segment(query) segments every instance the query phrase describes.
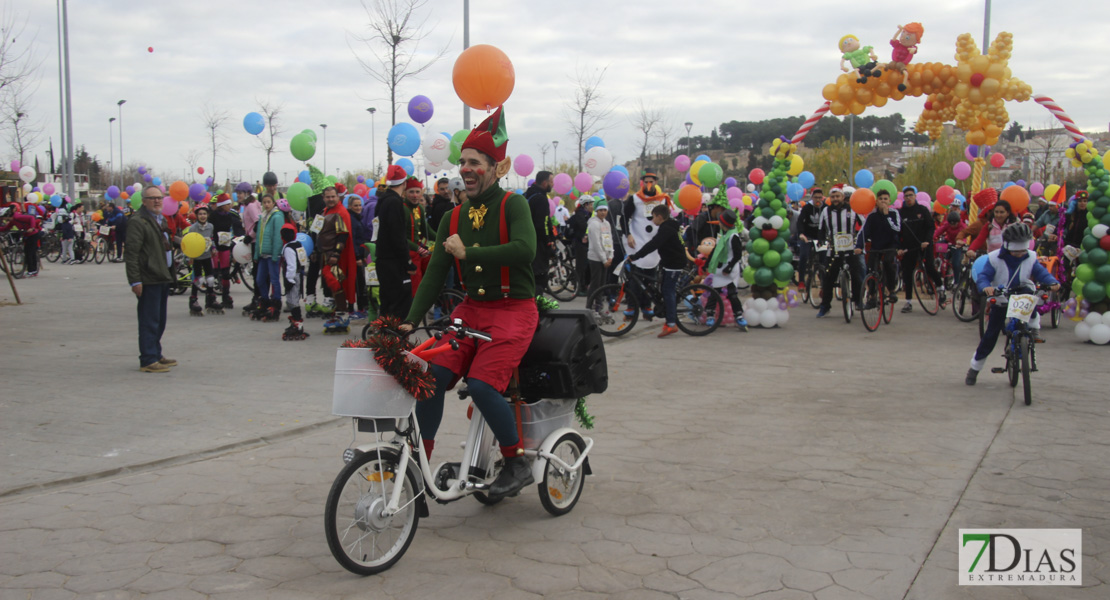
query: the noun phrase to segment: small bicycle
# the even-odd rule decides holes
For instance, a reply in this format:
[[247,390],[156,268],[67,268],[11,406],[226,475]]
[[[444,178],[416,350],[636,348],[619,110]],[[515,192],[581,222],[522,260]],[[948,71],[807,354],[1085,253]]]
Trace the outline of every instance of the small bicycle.
[[[425,454],[415,407],[417,401],[377,365],[369,349],[341,348],[337,363],[333,414],[352,417],[355,431],[373,433],[376,440],[347,448],[342,455],[345,464],[331,487],[325,506],[326,539],[334,558],[347,570],[364,576],[387,570],[402,557],[413,540],[420,518],[429,515],[427,497],[444,504],[469,496],[488,506],[503,500],[487,493],[503,463],[497,442],[480,411],[473,411],[460,462],[442,463],[433,469]],[[543,507],[556,517],[571,512],[582,494],[585,475],[592,474],[587,456],[595,443],[571,427],[576,400],[541,400],[530,404],[520,401],[518,388],[509,383],[521,435]],[[457,337],[491,342],[490,335],[466,327],[457,319],[443,329]],[[342,376],[352,371],[370,375],[369,380],[355,377],[344,386]],[[517,372],[526,369],[527,353]],[[466,390],[459,390],[459,397],[467,398]],[[410,356],[424,367],[427,363]]]
[[1038,285],[1037,291],[1047,292],[1039,295],[1029,294],[1014,294],[1011,290],[999,287],[986,303],[989,308],[1003,303],[1007,307],[1003,332],[1006,337],[1003,356],[1006,361],[1006,367],[992,368],[992,373],[1008,373],[1010,387],[1016,387],[1020,376],[1023,383],[1024,403],[1030,406],[1032,397],[1030,372],[1037,370],[1035,352],[1036,341],[1031,332],[1029,325],[1033,312],[1049,298],[1050,287]]
[[[660,283],[655,280],[648,280],[629,268],[628,258],[613,266],[612,272],[619,274],[619,282],[602,286],[590,293],[587,299],[587,308],[594,313],[602,335],[611,336],[621,336],[632,330],[639,318],[641,312],[653,313],[652,306],[661,308],[664,304]],[[676,311],[678,328],[689,335],[696,336],[708,335],[719,327],[724,318],[724,306],[720,294],[712,287],[702,284],[692,284],[688,271],[680,276],[677,286]],[[641,306],[641,297],[648,299],[648,304]]]

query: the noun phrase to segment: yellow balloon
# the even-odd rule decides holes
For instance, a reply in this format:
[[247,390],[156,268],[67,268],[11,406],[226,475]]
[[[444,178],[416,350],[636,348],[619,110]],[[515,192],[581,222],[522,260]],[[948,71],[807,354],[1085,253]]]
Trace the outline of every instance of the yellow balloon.
[[794,154],[791,158],[791,164],[787,172],[791,176],[796,176],[800,174],[804,169],[804,161],[801,156]]
[[1110,170],[1110,151],[1107,152],[1107,153],[1103,155],[1102,161],[1105,168],[1109,170]]
[[1044,198],[1052,201],[1057,193],[1060,187],[1058,184],[1052,184],[1045,187],[1044,194]]
[[199,232],[190,232],[183,237],[181,243],[182,252],[189,258],[196,258],[203,254],[206,248],[206,240]]
[[698,176],[700,169],[709,162],[703,160],[699,160],[692,164],[688,172],[691,179],[695,184],[700,186],[701,184],[700,180]]

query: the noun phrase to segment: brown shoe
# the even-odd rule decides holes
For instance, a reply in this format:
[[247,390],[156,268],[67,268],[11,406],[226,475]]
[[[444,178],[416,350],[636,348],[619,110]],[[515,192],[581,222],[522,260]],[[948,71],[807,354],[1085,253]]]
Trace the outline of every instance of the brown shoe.
[[178,361],[166,357],[162,357],[158,362],[158,363],[167,367],[173,367],[178,365]]
[[679,328],[674,327],[664,324],[661,333],[656,337],[662,338],[677,332]]
[[165,373],[170,371],[170,367],[158,362],[147,365],[139,367],[141,372],[154,373]]

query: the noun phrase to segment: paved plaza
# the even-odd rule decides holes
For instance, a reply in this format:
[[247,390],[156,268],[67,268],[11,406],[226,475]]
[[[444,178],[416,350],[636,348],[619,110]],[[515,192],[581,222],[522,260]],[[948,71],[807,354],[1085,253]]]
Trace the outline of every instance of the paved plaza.
[[[281,342],[283,324],[254,323],[236,312],[189,318],[184,296],[171,297],[164,352],[181,363],[169,374],[139,373],[134,303],[120,264],[66,266],[46,263],[39,278],[17,282],[25,305],[15,306],[5,281],[0,303],[0,600],[32,598],[622,598],[899,599],[1110,598],[1110,409],[1107,349],[1076,342],[1071,323],[1045,333],[1031,407],[1016,399],[1002,376],[984,372],[975,388],[962,383],[978,333],[946,312],[933,318],[917,310],[870,334],[837,316],[817,321],[811,308],[798,306],[782,329],[655,339],[659,323],[639,324],[629,337],[607,343],[611,387],[589,401],[597,423],[586,490],[572,513],[555,519],[542,510],[534,488],[490,508],[470,499],[430,507],[407,554],[389,572],[363,579],[344,571],[330,555],[324,536],[323,503],[352,437],[350,422],[330,416],[334,351],[343,337],[321,335],[321,320],[307,320],[308,341]],[[1083,587],[958,587],[958,530],[962,528],[1082,528]],[[449,398],[436,460],[452,460],[466,427],[464,405]],[[240,285],[234,297],[240,307],[250,300]]]

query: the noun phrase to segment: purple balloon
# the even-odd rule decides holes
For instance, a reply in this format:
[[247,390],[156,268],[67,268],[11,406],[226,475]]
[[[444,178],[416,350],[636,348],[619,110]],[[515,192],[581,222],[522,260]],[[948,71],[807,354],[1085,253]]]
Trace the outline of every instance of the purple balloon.
[[529,179],[527,182],[527,187],[531,187],[535,182],[535,179]]
[[1024,179],[1020,179],[1016,181],[1016,185],[1020,186],[1021,187],[1026,187],[1026,182]]
[[143,176],[144,181],[149,183],[152,182],[153,176],[149,173],[144,173]]
[[210,186],[213,185],[214,181],[215,180],[211,177],[207,177],[205,182],[206,186]]
[[120,196],[120,189],[116,186],[113,185],[106,189],[106,195],[110,198],[114,199],[118,199]]
[[195,201],[200,201],[204,199],[207,193],[206,189],[204,185],[198,183],[190,184],[189,191],[189,197]]
[[134,194],[135,189],[133,185],[129,185],[127,186],[126,186],[125,190],[129,195]]
[[970,145],[965,148],[965,155],[969,161],[973,161],[978,155],[978,146],[974,145]]
[[725,181],[726,188],[728,188],[735,187],[737,183],[735,178],[733,177],[728,177]]
[[365,181],[365,177],[361,175],[357,176],[357,182],[360,183],[364,183]]
[[1044,192],[1044,185],[1039,182],[1035,182],[1030,185],[1029,191],[1032,196],[1041,196]]
[[417,123],[423,124],[429,121],[432,117],[434,112],[434,108],[430,99],[422,95],[416,95],[408,102],[408,113],[411,119]]
[[145,166],[139,166],[138,169],[138,173],[141,174],[146,174],[147,172],[147,168],[146,170]]
[[603,188],[607,196],[617,199],[622,199],[628,194],[630,187],[629,179],[625,175],[619,171],[611,171],[605,175],[603,182]]

